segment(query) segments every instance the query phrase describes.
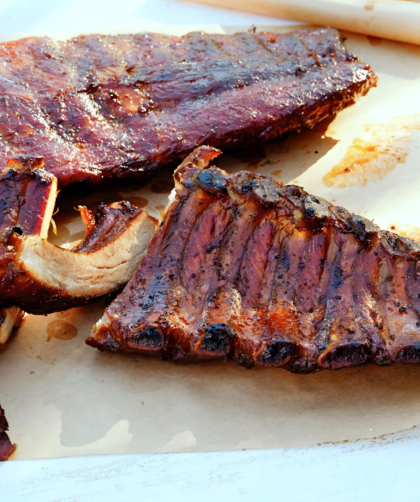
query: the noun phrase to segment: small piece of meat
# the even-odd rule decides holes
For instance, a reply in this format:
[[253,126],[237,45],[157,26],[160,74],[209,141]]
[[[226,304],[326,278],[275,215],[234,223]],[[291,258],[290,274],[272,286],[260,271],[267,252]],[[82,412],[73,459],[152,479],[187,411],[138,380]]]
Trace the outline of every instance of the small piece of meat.
[[[2,208],[0,215],[0,308],[16,306],[28,313],[45,314],[64,310],[85,304],[124,286],[133,275],[147,249],[156,227],[157,221],[148,215],[145,210],[134,207],[128,202],[118,202],[107,206],[101,203],[86,238],[72,250],[63,249],[50,243],[46,239],[56,197],[56,179],[39,165],[35,168],[24,163],[18,168],[11,169],[7,168],[0,174],[0,192]],[[9,336],[14,323],[9,322],[8,326]]]
[[12,333],[13,329],[16,329],[20,327],[22,320],[24,316],[24,312],[14,305],[13,307],[4,308],[0,308],[0,349],[4,348],[6,343],[10,337]]
[[0,461],[6,461],[14,451],[16,449],[16,445],[12,444],[8,436],[7,432],[9,428],[8,423],[5,416],[4,410],[0,407]]
[[[43,162],[42,158],[33,157],[25,159],[10,159],[6,167],[0,174],[0,277],[9,277],[5,282],[0,279],[0,290],[4,295],[9,292],[8,283],[10,279],[10,270],[7,264],[11,255],[12,249],[9,242],[13,235],[31,235],[46,238],[53,212],[57,191],[57,181],[54,176],[42,170]],[[6,302],[5,306],[0,306],[0,348],[3,348],[10,337],[14,328],[18,328],[24,316],[24,312],[10,302]]]
[[34,37],[0,44],[0,166],[10,158],[36,156],[45,157],[45,169],[56,176],[61,187],[80,181],[98,183],[108,178],[123,177],[147,179],[164,165],[180,161],[196,147],[205,144],[226,149],[265,141],[285,133],[313,127],[316,123],[352,104],[376,85],[377,77],[367,65],[345,50],[338,31],[328,28],[313,30],[301,30],[286,34],[262,33],[238,33],[234,35],[211,35],[199,32],[179,37],[155,34],[81,36],[65,41]]
[[101,350],[150,354],[181,361],[208,359],[232,359],[247,367],[255,365],[281,367],[299,373],[307,373],[324,369],[337,369],[371,362],[383,365],[420,362],[420,246],[414,241],[380,229],[370,221],[347,211],[292,185],[283,187],[271,178],[248,172],[229,174],[207,164],[221,152],[207,146],[194,151],[175,172],[176,199],[169,207],[141,265],[124,290],[107,309],[86,343]]

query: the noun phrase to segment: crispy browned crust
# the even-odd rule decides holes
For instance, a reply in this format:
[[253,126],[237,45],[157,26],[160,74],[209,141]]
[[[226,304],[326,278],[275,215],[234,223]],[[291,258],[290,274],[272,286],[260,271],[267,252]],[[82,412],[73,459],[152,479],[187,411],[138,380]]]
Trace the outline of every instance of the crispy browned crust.
[[126,201],[122,201],[108,205],[102,203],[98,208],[91,227],[85,239],[72,249],[77,253],[92,253],[115,241],[130,225],[135,218],[140,214],[146,212],[142,209],[137,207]]
[[240,33],[233,35],[211,35],[200,32],[179,37],[154,34],[120,35],[116,36],[92,35],[77,37],[65,42],[36,37],[0,44],[0,114],[0,166],[11,157],[37,155],[46,158],[46,169],[57,177],[61,187],[79,181],[99,182],[107,178],[122,177],[146,178],[155,173],[162,165],[180,161],[198,145],[208,144],[225,149],[270,139],[289,131],[297,131],[306,128],[352,104],[376,84],[377,78],[370,67],[345,50],[337,30],[325,28],[312,31],[302,30],[287,34],[261,33]]
[[4,411],[0,405],[0,461],[6,461],[14,451],[16,449],[16,445],[12,444],[9,438],[7,433],[8,429],[8,423],[5,416]]
[[[230,175],[214,167],[205,168],[191,156],[176,172],[177,199],[170,207],[137,272],[125,289],[108,308],[86,343],[101,350],[155,354],[161,357],[182,361],[218,358],[234,360],[248,367],[255,365],[283,367],[294,372],[306,373],[323,369],[336,369],[370,362],[381,364],[420,362],[420,246],[414,241],[380,229],[368,220],[306,193],[302,188],[293,185],[283,187],[270,178],[248,172]],[[196,160],[204,151],[207,162],[211,157],[207,149],[194,152]]]
[[[0,176],[0,190],[2,209],[0,215],[0,309],[17,306],[26,312],[34,314],[44,314],[64,310],[89,303],[104,295],[120,289],[128,280],[124,266],[135,267],[141,258],[140,254],[121,254],[121,263],[114,263],[114,267],[122,265],[120,276],[108,286],[106,280],[109,270],[108,263],[98,263],[99,276],[103,275],[106,286],[101,294],[94,294],[90,284],[83,288],[76,286],[77,294],[59,282],[50,281],[48,276],[60,274],[61,270],[55,270],[56,263],[50,253],[46,258],[44,249],[41,228],[46,235],[57,192],[51,188],[56,178],[43,170],[41,165],[35,168],[27,163],[21,163],[18,169],[5,169]],[[70,252],[48,243],[48,252],[61,254],[91,255],[107,249],[118,257],[120,248],[126,244],[133,250],[136,244],[137,232],[141,231],[142,221],[156,221],[143,210],[123,201],[108,206],[101,204],[89,227],[90,231],[84,240]],[[32,254],[26,260],[22,257],[29,247],[38,247],[39,251]],[[40,257],[33,269],[32,257]],[[46,216],[46,206],[49,206],[49,217]],[[82,272],[81,268],[76,268],[75,274]],[[93,219],[84,211],[85,218]],[[74,258],[68,257],[71,266]]]

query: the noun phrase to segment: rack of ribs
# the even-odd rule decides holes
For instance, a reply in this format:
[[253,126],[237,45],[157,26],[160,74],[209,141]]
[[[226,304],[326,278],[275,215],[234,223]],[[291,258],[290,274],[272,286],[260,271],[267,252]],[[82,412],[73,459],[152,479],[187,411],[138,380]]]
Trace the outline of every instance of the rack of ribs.
[[123,291],[106,310],[85,343],[102,350],[156,355],[180,361],[208,359],[232,359],[247,367],[255,365],[282,367],[298,373],[306,373],[324,369],[336,369],[370,362],[385,365],[395,362],[416,363],[420,361],[420,246],[414,241],[380,229],[370,221],[307,193],[298,186],[283,186],[270,178],[250,172],[241,172],[230,175],[208,163],[221,152],[209,147],[201,147],[193,152],[175,172],[176,194],[136,273]]
[[94,35],[81,36],[65,41],[34,37],[0,44],[0,166],[12,158],[38,156],[45,157],[45,169],[57,178],[60,188],[78,181],[96,183],[116,177],[148,178],[164,165],[183,160],[196,146],[206,144],[225,149],[271,139],[287,132],[313,127],[316,123],[350,105],[376,85],[377,78],[368,65],[346,51],[336,30],[326,29],[303,30],[285,34],[263,33],[238,33],[232,36],[191,33],[181,37],[153,34],[120,35],[116,36]]

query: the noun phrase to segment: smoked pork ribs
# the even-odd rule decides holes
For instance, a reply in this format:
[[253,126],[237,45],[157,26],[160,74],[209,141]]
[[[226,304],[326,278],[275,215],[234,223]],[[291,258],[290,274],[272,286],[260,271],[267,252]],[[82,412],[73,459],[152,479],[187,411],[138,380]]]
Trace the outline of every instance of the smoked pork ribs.
[[179,37],[155,34],[120,35],[116,36],[94,35],[81,36],[65,41],[34,37],[0,44],[0,166],[5,165],[10,158],[40,156],[45,158],[45,169],[57,178],[60,188],[78,181],[97,183],[104,179],[119,177],[148,178],[164,165],[183,160],[196,146],[206,144],[225,149],[270,139],[289,131],[297,131],[306,128],[354,103],[357,97],[365,95],[372,86],[376,86],[377,78],[368,66],[346,51],[336,30],[325,28],[312,31],[303,30],[281,35],[272,33],[239,33],[233,36],[192,33]]
[[86,343],[101,350],[150,354],[182,361],[206,359],[232,359],[247,367],[258,365],[282,367],[301,374],[324,369],[335,369],[371,362],[384,365],[394,362],[415,363],[420,362],[420,246],[414,241],[380,229],[370,221],[307,193],[298,186],[282,186],[269,177],[243,171],[232,175],[207,164],[220,152],[209,147],[201,147],[191,154],[175,173],[176,197],[169,207],[141,265],[125,289],[107,309]]
[[128,202],[117,202],[110,205],[100,204],[95,216],[86,208],[80,208],[83,220],[87,227],[87,237],[70,251],[48,242],[47,238],[57,194],[57,179],[43,169],[43,161],[39,158],[32,158],[25,161],[11,160],[0,174],[0,347],[6,342],[14,326],[18,325],[23,314],[18,309],[34,314],[47,314],[83,305],[124,286],[132,277],[145,253],[156,228],[157,221],[144,210],[133,206]]

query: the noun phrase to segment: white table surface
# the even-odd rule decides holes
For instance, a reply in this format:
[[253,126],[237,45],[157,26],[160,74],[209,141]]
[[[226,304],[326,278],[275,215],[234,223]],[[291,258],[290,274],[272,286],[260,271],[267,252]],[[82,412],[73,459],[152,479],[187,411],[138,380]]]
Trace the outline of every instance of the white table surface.
[[[420,501],[420,496],[416,487],[420,442],[416,429],[371,441],[282,450],[253,450],[229,452],[176,454],[93,456],[45,460],[13,461],[0,464],[0,502],[18,502],[135,501],[216,501],[278,500],[289,499],[295,501],[356,501],[389,500]],[[39,32],[133,28],[140,25],[184,24],[265,25],[297,24],[288,21],[193,4],[189,2],[170,0],[0,0],[0,34],[20,34]]]

